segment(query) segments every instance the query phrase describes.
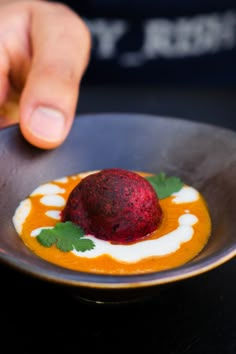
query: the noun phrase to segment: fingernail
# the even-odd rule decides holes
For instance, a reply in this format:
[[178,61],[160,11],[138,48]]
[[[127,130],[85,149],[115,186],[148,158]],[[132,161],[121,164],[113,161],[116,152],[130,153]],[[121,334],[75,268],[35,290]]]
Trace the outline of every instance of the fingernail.
[[28,127],[31,131],[31,133],[40,138],[44,140],[51,141],[56,141],[60,140],[64,133],[65,127],[65,117],[61,112],[47,107],[39,106],[33,112],[30,118],[28,123]]

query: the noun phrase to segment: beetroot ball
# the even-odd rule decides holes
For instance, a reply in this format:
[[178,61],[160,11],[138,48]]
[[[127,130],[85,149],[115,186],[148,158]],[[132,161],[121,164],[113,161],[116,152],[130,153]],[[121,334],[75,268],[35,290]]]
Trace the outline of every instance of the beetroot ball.
[[109,240],[118,243],[125,243],[132,242],[145,236],[156,230],[162,218],[162,212],[156,192],[148,181],[143,177],[134,172],[129,171],[117,168],[105,169],[87,176],[80,181],[70,194],[66,205],[62,213],[62,221],[70,221],[80,226],[86,234],[90,234],[96,237],[105,240]]

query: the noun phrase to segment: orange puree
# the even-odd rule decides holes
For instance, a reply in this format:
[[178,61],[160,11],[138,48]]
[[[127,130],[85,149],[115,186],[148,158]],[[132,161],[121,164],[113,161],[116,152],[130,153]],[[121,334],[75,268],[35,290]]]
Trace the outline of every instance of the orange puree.
[[[186,214],[186,210],[198,218],[198,222],[192,226],[194,230],[194,234],[190,241],[181,244],[180,248],[176,251],[164,256],[152,256],[134,263],[122,262],[116,260],[108,255],[104,255],[93,258],[88,258],[76,256],[71,252],[63,252],[54,246],[48,248],[43,246],[38,242],[36,237],[29,236],[33,230],[45,226],[54,226],[58,221],[46,216],[45,212],[49,210],[62,210],[64,207],[49,207],[40,203],[40,199],[42,195],[29,196],[32,204],[32,208],[30,213],[23,225],[22,233],[20,236],[27,247],[40,257],[59,266],[79,271],[95,273],[118,274],[133,274],[151,272],[163,270],[179,266],[189,261],[199,253],[207,243],[211,229],[211,221],[208,209],[204,199],[200,194],[199,200],[189,203],[175,204],[171,202],[173,196],[160,200],[160,204],[163,211],[163,217],[162,222],[158,229],[147,237],[153,239],[158,238],[172,231],[178,227],[178,219],[181,215]],[[79,175],[68,177],[66,184],[59,181],[51,181],[61,188],[66,189],[66,193],[62,196],[67,199],[71,191],[78,183],[84,175]],[[148,174],[139,172],[143,176]],[[137,241],[141,243],[146,241]]]

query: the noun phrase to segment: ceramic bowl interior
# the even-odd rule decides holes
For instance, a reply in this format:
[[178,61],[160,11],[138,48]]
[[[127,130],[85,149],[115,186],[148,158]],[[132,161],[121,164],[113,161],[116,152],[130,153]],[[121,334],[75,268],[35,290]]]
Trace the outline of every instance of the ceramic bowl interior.
[[[13,126],[0,131],[0,218],[1,222],[0,239],[0,259],[3,263],[29,275],[45,281],[53,282],[60,286],[75,290],[78,295],[109,300],[120,298],[128,299],[158,290],[163,285],[200,274],[216,267],[235,256],[236,247],[236,133],[219,127],[180,119],[139,114],[107,114],[84,115],[76,117],[72,130],[67,140],[61,147],[51,151],[40,150],[27,143],[22,137],[17,126]],[[202,193],[208,203],[213,225],[212,234],[206,247],[197,257],[183,266],[170,270],[139,275],[122,276],[100,275],[71,271],[49,263],[39,258],[26,248],[16,233],[12,223],[12,216],[19,202],[39,185],[53,179],[89,170],[104,169],[102,168],[114,167],[158,173],[164,170],[167,174],[181,177],[186,183],[195,187]]]

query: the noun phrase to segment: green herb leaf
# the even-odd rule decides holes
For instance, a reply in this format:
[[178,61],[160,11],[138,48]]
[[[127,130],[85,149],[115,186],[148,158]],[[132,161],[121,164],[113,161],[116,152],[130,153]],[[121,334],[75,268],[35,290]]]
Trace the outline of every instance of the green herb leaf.
[[55,227],[51,229],[43,229],[37,237],[38,242],[45,247],[50,247],[55,243],[57,248],[64,252],[68,252],[74,249],[78,251],[82,251],[82,252],[93,249],[95,245],[94,245],[93,241],[89,239],[83,238],[84,234],[83,230],[78,226],[69,221],[65,222],[61,222],[57,223]]
[[154,188],[157,194],[159,199],[163,199],[169,196],[173,193],[177,192],[182,188],[184,184],[181,180],[180,178],[172,176],[173,177],[169,177],[163,172],[162,171],[159,175],[149,176],[145,177],[151,184]]

